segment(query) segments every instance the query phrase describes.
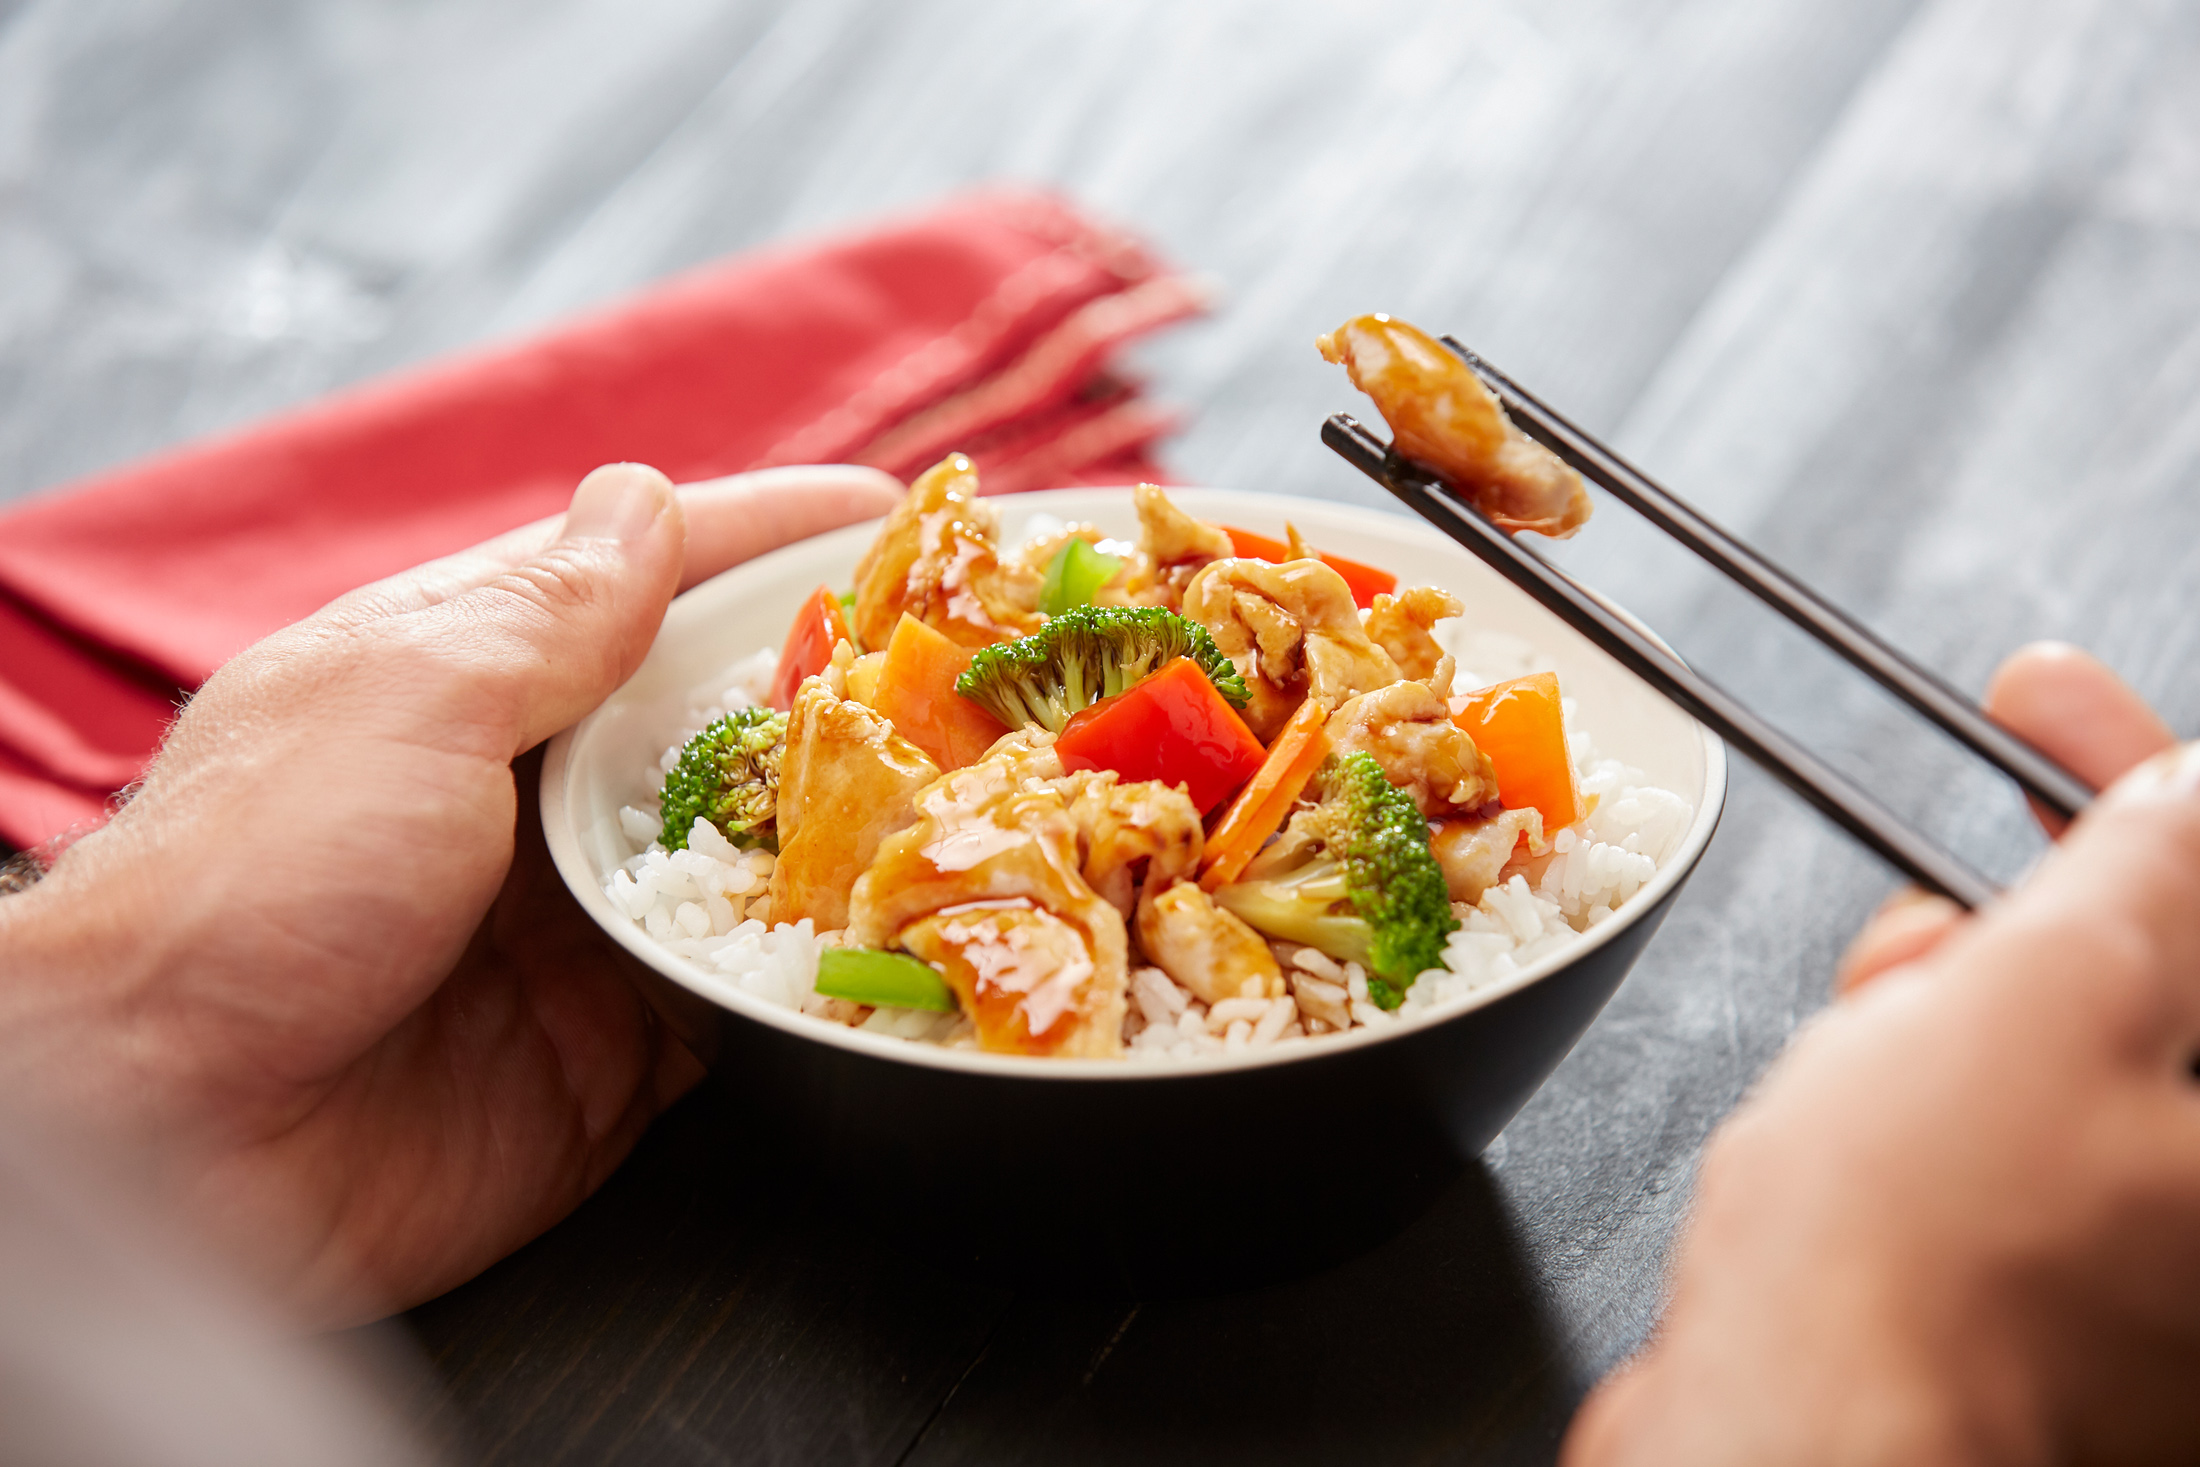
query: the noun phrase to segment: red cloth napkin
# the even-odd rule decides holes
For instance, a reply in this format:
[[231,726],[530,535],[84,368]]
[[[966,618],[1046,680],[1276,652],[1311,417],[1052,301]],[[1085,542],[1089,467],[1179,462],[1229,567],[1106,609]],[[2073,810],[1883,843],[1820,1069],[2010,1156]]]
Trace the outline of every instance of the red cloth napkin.
[[547,334],[370,383],[226,437],[192,445],[35,499],[0,515],[0,836],[23,847],[102,817],[109,794],[138,774],[180,698],[238,650],[353,587],[562,509],[579,477],[608,460],[648,461],[681,482],[791,462],[864,462],[907,477],[952,448],[973,454],[990,492],[1157,476],[1147,452],[1171,421],[1107,365],[1124,340],[1199,309],[1199,291],[1137,243],[1048,196],[991,191],[859,234],[731,258]]

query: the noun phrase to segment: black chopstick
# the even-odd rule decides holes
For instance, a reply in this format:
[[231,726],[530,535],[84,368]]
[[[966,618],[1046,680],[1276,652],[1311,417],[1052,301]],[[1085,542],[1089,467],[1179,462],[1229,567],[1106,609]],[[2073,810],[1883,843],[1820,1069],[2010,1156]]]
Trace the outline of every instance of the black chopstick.
[[2006,775],[2048,809],[2064,819],[2073,818],[2096,793],[2087,783],[2027,742],[1990,720],[1976,704],[1684,502],[1455,339],[1441,338],[1498,397],[1513,421],[1575,468],[1863,672]]
[[1998,888],[1963,862],[1908,826],[1859,787],[1663,649],[1534,552],[1451,494],[1434,474],[1390,452],[1389,447],[1349,416],[1335,415],[1323,425],[1322,439],[1344,458],[1636,674],[1784,782],[1801,797],[1916,882],[1974,910],[1998,894]]

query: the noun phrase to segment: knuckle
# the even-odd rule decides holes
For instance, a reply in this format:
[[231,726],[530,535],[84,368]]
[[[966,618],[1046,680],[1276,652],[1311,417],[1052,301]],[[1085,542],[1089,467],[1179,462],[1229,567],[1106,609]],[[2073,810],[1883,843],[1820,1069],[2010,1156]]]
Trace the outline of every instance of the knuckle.
[[559,621],[596,612],[605,601],[605,582],[584,555],[565,547],[555,547],[489,582],[484,589],[493,600],[499,598],[518,603],[527,612]]

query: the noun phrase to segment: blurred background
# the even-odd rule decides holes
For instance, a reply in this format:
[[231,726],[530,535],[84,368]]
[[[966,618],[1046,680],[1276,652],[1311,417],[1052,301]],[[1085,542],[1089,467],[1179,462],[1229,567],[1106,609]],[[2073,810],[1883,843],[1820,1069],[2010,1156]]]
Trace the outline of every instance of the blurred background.
[[[520,334],[720,254],[853,224],[988,180],[1035,182],[1142,234],[1218,289],[1215,314],[1140,346],[1133,361],[1189,423],[1163,454],[1181,480],[1377,503],[1378,494],[1317,443],[1320,419],[1355,399],[1311,341],[1350,313],[1381,309],[1456,334],[1912,652],[1975,692],[2002,653],[2035,636],[2083,641],[2158,701],[2185,735],[2200,727],[2200,5],[2171,0],[1053,0],[0,0],[0,499],[29,493],[446,351]],[[1891,883],[1884,871],[1744,767],[1713,853],[1649,956],[1582,1047],[1493,1150],[1486,1169],[1551,1344],[1538,1364],[1560,1406],[1642,1336],[1700,1140],[1823,995],[1840,945]],[[2010,877],[2040,848],[2012,794],[1612,506],[1563,557],[1699,663],[1991,872]]]

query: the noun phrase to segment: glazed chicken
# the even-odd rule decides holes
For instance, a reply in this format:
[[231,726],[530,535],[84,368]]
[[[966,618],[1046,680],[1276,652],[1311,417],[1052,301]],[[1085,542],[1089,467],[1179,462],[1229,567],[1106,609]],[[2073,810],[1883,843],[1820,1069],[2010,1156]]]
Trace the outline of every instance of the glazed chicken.
[[1193,577],[1185,591],[1183,614],[1205,626],[1224,655],[1231,660],[1253,696],[1242,713],[1253,734],[1265,743],[1273,738],[1301,702],[1311,695],[1335,707],[1354,695],[1393,684],[1402,676],[1396,663],[1365,632],[1349,587],[1340,574],[1318,560],[1304,559],[1280,563],[1234,558],[1212,562]]
[[1434,819],[1477,811],[1498,797],[1498,784],[1489,758],[1478,750],[1470,736],[1451,721],[1448,701],[1426,681],[1403,680],[1347,700],[1329,719],[1326,729],[1332,751],[1340,757],[1362,752],[1372,755],[1390,781],[1411,795],[1423,815]]
[[1200,570],[1214,561],[1235,556],[1235,547],[1226,531],[1192,517],[1174,505],[1157,485],[1139,484],[1133,494],[1140,525],[1138,548],[1129,582],[1132,600],[1180,610],[1186,586]]
[[[1284,993],[1281,969],[1266,942],[1239,918],[1216,906],[1193,881],[1204,837],[1198,812],[1183,791],[1154,781],[1122,783],[1113,771],[1084,771],[1056,782],[1071,801],[1071,813],[1079,828],[1086,881],[1129,918],[1135,912],[1138,941],[1147,958],[1205,1002],[1237,997],[1273,998]],[[1136,882],[1137,866],[1145,867],[1142,885]]]
[[1198,812],[1183,791],[1153,781],[1123,782],[1113,770],[1084,770],[1053,782],[1063,794],[1078,832],[1082,874],[1087,883],[1128,919],[1136,907],[1141,869],[1148,885],[1165,885],[1195,873],[1204,836]]
[[1210,1005],[1228,998],[1276,998],[1286,993],[1281,968],[1267,942],[1239,917],[1215,905],[1207,892],[1191,881],[1179,881],[1156,893],[1150,886],[1138,909],[1138,935],[1146,956],[1182,986]]
[[1392,431],[1396,451],[1438,473],[1502,529],[1566,539],[1589,520],[1593,506],[1580,476],[1548,449],[1518,431],[1497,400],[1465,363],[1427,333],[1384,314],[1357,316],[1316,343],[1325,360],[1345,366],[1355,386],[1371,398]]
[[1126,1009],[1127,965],[1119,921],[1112,942],[1021,897],[959,904],[913,921],[899,929],[898,944],[940,971],[973,1022],[981,1048],[989,1051],[1075,1058],[1108,1058],[1121,1054],[1121,1028]]
[[808,917],[821,932],[842,926],[848,917],[848,891],[877,853],[884,838],[915,820],[911,798],[940,775],[933,760],[895,733],[890,723],[864,705],[835,693],[830,675],[807,679],[797,694],[789,720],[777,804],[781,850],[769,884],[770,909],[775,922],[792,923]]
[[867,649],[885,649],[901,614],[906,611],[966,647],[981,647],[1034,632],[1044,621],[1036,611],[1041,575],[1018,557],[1004,561],[998,552],[998,511],[978,497],[977,473],[969,458],[955,453],[917,478],[856,567],[852,629]]
[[878,948],[903,947],[941,969],[987,1051],[1069,1057],[1109,1057],[1121,1052],[1128,977],[1128,939],[1123,914],[1084,879],[1079,827],[1064,791],[1048,776],[1061,774],[1051,750],[1033,741],[1004,740],[985,760],[937,780],[915,797],[916,823],[885,841],[872,865],[854,883],[848,923],[849,941]]
[[1454,594],[1432,586],[1416,586],[1392,593],[1377,593],[1363,623],[1368,636],[1387,653],[1407,677],[1424,680],[1430,677],[1445,654],[1431,633],[1436,622],[1463,614],[1464,606]]
[[1471,817],[1445,821],[1432,836],[1431,847],[1444,874],[1448,895],[1456,902],[1477,903],[1488,888],[1497,883],[1524,835],[1531,855],[1542,855],[1546,849],[1541,814],[1534,806],[1504,811],[1489,819]]

